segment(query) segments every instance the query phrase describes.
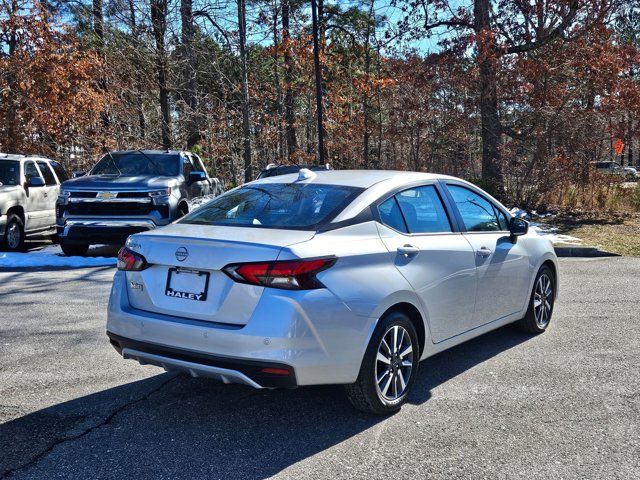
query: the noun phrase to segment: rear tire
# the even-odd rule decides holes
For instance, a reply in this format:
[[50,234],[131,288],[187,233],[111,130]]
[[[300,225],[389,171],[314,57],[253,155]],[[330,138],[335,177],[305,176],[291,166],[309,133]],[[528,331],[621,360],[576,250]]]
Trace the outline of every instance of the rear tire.
[[530,300],[525,317],[517,322],[516,326],[524,332],[538,334],[545,332],[550,323],[553,311],[556,291],[556,282],[554,273],[549,266],[543,265],[539,270],[536,276],[531,294]]
[[20,216],[14,213],[10,213],[8,216],[4,236],[2,240],[2,246],[8,251],[21,251],[24,247],[25,235],[24,228],[24,224]]
[[365,353],[357,381],[345,387],[348,398],[355,408],[364,412],[380,415],[387,415],[398,411],[406,401],[412,389],[417,374],[420,351],[418,336],[413,325],[408,316],[400,312],[392,312],[381,319],[375,330]]
[[85,256],[89,248],[89,244],[68,244],[62,241],[61,240],[60,245],[63,252],[66,256]]

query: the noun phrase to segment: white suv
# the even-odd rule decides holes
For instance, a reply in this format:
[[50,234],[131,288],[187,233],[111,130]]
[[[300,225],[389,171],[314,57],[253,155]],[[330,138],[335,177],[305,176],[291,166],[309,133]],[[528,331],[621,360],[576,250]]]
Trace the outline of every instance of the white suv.
[[65,181],[68,177],[61,164],[55,161],[42,157],[0,153],[0,242],[5,249],[12,251],[20,250],[27,236],[55,236],[56,215],[55,208],[61,182]]

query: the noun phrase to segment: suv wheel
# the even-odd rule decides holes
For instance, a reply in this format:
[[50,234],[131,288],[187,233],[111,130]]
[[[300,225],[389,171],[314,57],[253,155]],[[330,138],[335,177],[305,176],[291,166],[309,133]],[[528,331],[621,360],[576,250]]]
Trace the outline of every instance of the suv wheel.
[[89,246],[88,244],[67,244],[61,241],[60,246],[63,252],[67,256],[83,256],[87,253]]
[[416,331],[410,319],[404,314],[400,312],[392,312],[381,319],[371,339],[366,351],[357,381],[345,387],[349,399],[356,408],[362,411],[381,415],[388,414],[398,411],[405,402],[413,386],[417,374],[420,348]]
[[539,270],[535,280],[527,312],[524,318],[517,322],[517,326],[522,330],[526,332],[538,334],[544,332],[547,328],[551,320],[554,304],[556,290],[555,277],[551,269],[544,264]]
[[24,231],[24,225],[22,220],[17,214],[9,214],[8,217],[3,240],[3,246],[10,251],[18,251],[22,249],[24,245],[25,234]]

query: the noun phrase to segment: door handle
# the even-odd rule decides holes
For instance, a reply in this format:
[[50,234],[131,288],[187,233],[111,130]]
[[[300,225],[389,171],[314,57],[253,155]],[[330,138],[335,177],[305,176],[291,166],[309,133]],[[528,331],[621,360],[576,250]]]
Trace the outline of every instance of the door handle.
[[490,256],[492,253],[492,251],[486,247],[485,248],[484,246],[479,249],[476,251],[477,256],[485,258],[486,257]]
[[401,255],[408,257],[417,255],[420,251],[420,249],[419,248],[409,244],[405,244],[404,246],[398,247],[397,252]]

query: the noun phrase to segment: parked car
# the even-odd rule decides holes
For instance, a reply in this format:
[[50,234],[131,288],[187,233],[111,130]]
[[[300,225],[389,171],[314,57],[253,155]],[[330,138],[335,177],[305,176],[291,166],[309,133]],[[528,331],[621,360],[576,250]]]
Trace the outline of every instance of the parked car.
[[62,186],[56,207],[57,229],[62,249],[66,255],[84,255],[91,244],[123,244],[128,235],[166,225],[189,212],[189,201],[194,198],[209,195],[219,195],[223,190],[218,179],[209,177],[202,161],[196,154],[182,151],[129,150],[106,153],[86,176],[82,172],[76,173],[76,178],[67,181]]
[[304,168],[313,171],[326,171],[332,169],[329,164],[319,165],[301,165],[295,164],[291,165],[273,164],[268,164],[260,173],[257,178],[258,179],[288,174],[297,173]]
[[321,384],[345,384],[348,397],[358,409],[379,414],[395,411],[406,401],[415,382],[419,360],[514,321],[527,332],[542,333],[548,328],[557,294],[558,274],[557,259],[550,241],[528,230],[527,221],[511,216],[504,206],[475,186],[458,178],[421,173],[380,171],[330,171],[319,175],[304,169],[297,174],[272,177],[251,182],[225,194],[163,229],[132,235],[120,253],[108,308],[107,333],[113,346],[125,358],[178,371],[259,388],[292,387]]
[[55,204],[60,184],[68,178],[64,169],[60,163],[43,157],[24,155],[0,153],[0,242],[5,249],[12,251],[20,250],[23,246],[26,237],[44,236],[55,235]]
[[621,177],[627,180],[632,180],[637,178],[638,174],[637,170],[632,167],[624,167],[616,162],[612,161],[600,161],[596,162],[591,162],[594,168],[599,171],[606,174],[616,175]]

